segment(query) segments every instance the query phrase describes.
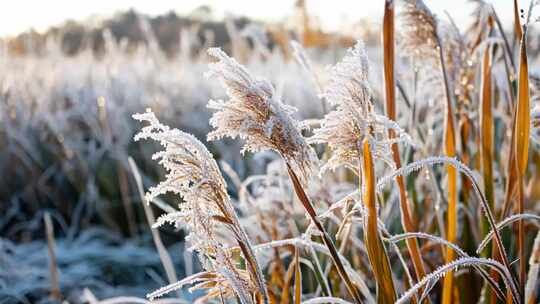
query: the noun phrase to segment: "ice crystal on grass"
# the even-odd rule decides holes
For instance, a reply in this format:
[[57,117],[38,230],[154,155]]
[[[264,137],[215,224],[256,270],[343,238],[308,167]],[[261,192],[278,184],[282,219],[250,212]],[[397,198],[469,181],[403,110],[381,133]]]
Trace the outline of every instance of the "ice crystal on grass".
[[401,303],[408,303],[412,296],[420,289],[427,286],[430,287],[425,290],[426,294],[434,286],[432,285],[445,276],[448,271],[455,271],[459,268],[468,267],[474,267],[485,266],[498,272],[506,285],[510,289],[514,296],[518,293],[513,284],[511,275],[505,267],[497,261],[490,259],[471,257],[465,257],[451,262],[440,267],[431,273],[427,275],[414,286],[405,292],[396,302],[396,304]]
[[[345,166],[353,170],[358,170],[358,163],[361,156],[361,144],[364,138],[369,138],[376,158],[381,159],[393,166],[390,148],[393,143],[412,143],[409,135],[400,128],[397,124],[386,117],[375,112],[372,102],[372,92],[368,82],[369,62],[363,43],[359,41],[353,48],[349,49],[345,57],[331,69],[331,80],[324,93],[326,100],[337,107],[322,119],[320,128],[314,130],[314,134],[309,141],[313,143],[326,143],[332,151],[331,157],[322,168],[323,171],[341,166]],[[397,135],[394,139],[388,137],[388,129],[393,129]]]
[[278,97],[271,83],[264,79],[256,79],[241,65],[235,60],[226,55],[222,50],[216,48],[208,49],[208,53],[219,61],[210,64],[210,71],[207,76],[220,78],[230,100],[226,101],[210,101],[207,107],[215,111],[209,123],[215,130],[208,134],[208,140],[215,140],[225,137],[240,138],[246,141],[243,151],[257,152],[265,150],[272,150],[278,152],[291,166],[301,176],[302,182],[306,183],[316,166],[318,161],[314,152],[301,133],[301,124],[291,116],[297,109],[284,104]]

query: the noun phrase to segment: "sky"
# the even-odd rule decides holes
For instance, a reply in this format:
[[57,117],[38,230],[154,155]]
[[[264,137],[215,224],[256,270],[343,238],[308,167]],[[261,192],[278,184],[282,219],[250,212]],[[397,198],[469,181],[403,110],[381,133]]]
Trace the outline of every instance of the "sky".
[[[68,19],[82,20],[95,16],[108,17],[116,12],[133,8],[140,12],[152,15],[162,14],[173,10],[181,14],[186,14],[201,5],[208,5],[212,7],[217,18],[228,13],[247,16],[263,20],[280,21],[293,14],[294,0],[274,0],[270,1],[254,0],[112,0],[18,0],[9,1],[5,0],[0,10],[0,36],[12,36],[31,28],[42,31],[53,25],[57,25]],[[383,0],[306,0],[310,14],[318,16],[324,29],[331,30],[337,30],[341,25],[353,23],[361,18],[367,17],[377,21],[382,17]],[[458,24],[464,24],[468,22],[468,16],[473,6],[466,0],[425,0],[426,4],[436,13],[441,14],[446,10],[451,14]],[[512,0],[490,0],[504,23],[512,22],[512,15],[513,9]],[[525,7],[529,0],[519,0],[521,7]]]

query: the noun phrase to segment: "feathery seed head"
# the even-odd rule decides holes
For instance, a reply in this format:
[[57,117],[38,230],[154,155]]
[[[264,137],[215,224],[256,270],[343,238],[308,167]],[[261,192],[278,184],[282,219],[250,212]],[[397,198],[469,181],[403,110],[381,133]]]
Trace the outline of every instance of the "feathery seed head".
[[[179,205],[180,212],[174,212],[163,215],[158,219],[154,227],[160,226],[165,223],[182,224],[189,230],[186,239],[190,242],[192,250],[196,250],[203,267],[214,275],[193,287],[204,286],[213,286],[205,297],[219,296],[222,292],[225,296],[232,297],[241,290],[256,291],[256,285],[254,281],[256,275],[238,269],[224,243],[218,236],[218,223],[226,224],[227,229],[232,232],[236,240],[242,244],[250,244],[239,223],[226,190],[226,185],[218,166],[211,154],[202,143],[193,136],[177,129],[172,129],[160,123],[153,112],[148,109],[146,113],[132,115],[134,119],[150,123],[135,135],[135,140],[146,139],[152,139],[160,143],[166,149],[152,155],[167,170],[166,179],[156,186],[151,188],[146,196],[149,201],[162,194],[170,192],[178,195],[183,199],[183,203]],[[163,293],[156,291],[158,296],[170,291],[166,286]]]
[[[386,117],[375,112],[371,98],[371,91],[368,81],[369,63],[363,43],[359,41],[353,48],[349,50],[343,60],[334,66],[331,73],[332,78],[324,93],[327,101],[337,107],[322,119],[320,128],[314,130],[314,135],[308,140],[313,143],[327,143],[333,153],[327,163],[322,167],[322,171],[329,169],[334,169],[340,166],[345,166],[353,170],[358,171],[358,162],[362,154],[362,142],[365,138],[369,138],[373,147],[374,157],[381,159],[393,166],[390,147],[395,142],[403,142],[410,143],[411,139],[397,124]],[[395,130],[397,137],[390,139],[388,135],[389,128]]]
[[[142,128],[141,132],[135,135],[135,140],[146,139],[152,139],[160,143],[165,149],[154,154],[152,158],[159,161],[166,171],[166,179],[156,186],[150,188],[146,196],[148,203],[156,197],[169,192],[179,195],[185,202],[180,205],[180,212],[168,215],[167,222],[179,221],[187,224],[191,234],[195,234],[191,239],[196,242],[201,238],[196,235],[200,230],[198,226],[202,225],[207,234],[212,234],[211,216],[230,216],[233,212],[227,192],[225,183],[217,165],[211,154],[202,143],[192,135],[176,129],[172,129],[160,123],[153,112],[148,109],[146,113],[132,115],[137,120],[150,123]],[[199,244],[192,244],[197,248]]]
[[354,47],[347,50],[347,52],[342,61],[337,63],[331,70],[330,75],[330,81],[325,90],[324,94],[330,104],[339,106],[349,111],[359,111],[364,115],[372,110],[372,106],[370,98],[372,93],[368,82],[369,68],[369,61],[363,41],[357,41]]
[[250,75],[246,69],[235,60],[226,55],[221,49],[211,48],[207,52],[219,61],[210,64],[209,76],[214,76],[220,79],[230,99],[226,101],[209,101],[208,108],[216,111],[210,120],[210,124],[215,130],[208,134],[208,140],[220,139],[224,137],[239,138],[245,140],[245,145],[242,151],[256,152],[266,150],[273,150],[279,153],[301,177],[303,183],[307,182],[313,171],[317,166],[318,161],[314,152],[300,132],[301,124],[291,116],[296,110],[296,108],[285,105],[277,97],[273,87],[266,79],[256,79]]
[[437,18],[429,9],[422,0],[403,0],[402,13],[398,16],[401,23],[402,35],[400,43],[400,48],[405,56],[412,56],[416,58],[436,58],[437,54],[437,41],[438,29]]

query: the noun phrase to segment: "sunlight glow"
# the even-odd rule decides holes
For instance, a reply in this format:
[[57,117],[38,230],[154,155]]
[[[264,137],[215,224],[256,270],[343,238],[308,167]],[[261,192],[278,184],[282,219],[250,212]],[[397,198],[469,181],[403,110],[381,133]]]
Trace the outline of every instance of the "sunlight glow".
[[[270,5],[261,1],[243,0],[160,0],[153,1],[137,0],[96,0],[92,1],[68,0],[51,0],[47,1],[31,0],[17,0],[3,3],[0,13],[0,35],[15,35],[30,28],[42,31],[53,25],[59,24],[68,19],[82,20],[98,16],[94,20],[111,15],[118,11],[122,11],[133,8],[140,12],[152,15],[162,14],[172,10],[182,15],[187,14],[201,5],[209,5],[214,11],[214,16],[219,17],[228,13],[272,21],[282,21],[286,18],[294,15],[294,0],[273,0]],[[383,0],[340,0],[336,1],[318,0],[306,0],[310,14],[318,16],[320,23],[325,29],[334,30],[345,24],[350,24],[362,18],[374,19],[377,23],[382,15]],[[456,18],[456,22],[461,25],[468,20],[468,16],[463,13],[471,11],[467,8],[471,5],[465,0],[425,0],[427,4],[436,12],[441,14],[446,10]],[[512,1],[506,0],[493,0],[492,2],[499,13],[502,20],[506,23],[512,20]],[[522,6],[526,5],[527,0],[519,0]]]

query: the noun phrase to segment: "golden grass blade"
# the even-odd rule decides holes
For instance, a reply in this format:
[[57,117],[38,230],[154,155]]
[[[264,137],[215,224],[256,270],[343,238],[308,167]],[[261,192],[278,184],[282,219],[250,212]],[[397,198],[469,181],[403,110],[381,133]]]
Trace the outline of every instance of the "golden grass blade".
[[[442,71],[446,97],[444,139],[444,151],[446,156],[451,157],[456,157],[456,135],[453,109],[448,78],[446,71],[443,48],[440,38],[437,36],[437,42],[439,53],[439,58]],[[448,196],[447,225],[446,237],[449,242],[456,243],[457,239],[457,202],[458,198],[457,179],[457,170],[451,166],[447,166]],[[449,271],[445,276],[443,286],[443,299],[442,303],[447,304],[453,303],[454,287],[453,271]],[[452,249],[448,248],[446,252],[445,262],[450,264],[455,258],[455,253]]]
[[[481,139],[480,154],[484,184],[484,192],[487,201],[491,209],[494,210],[494,196],[493,173],[494,139],[494,134],[492,96],[491,65],[491,48],[488,44],[484,51],[482,61],[481,88],[481,104],[479,116],[480,120],[480,135]],[[488,233],[490,228],[489,224],[485,218],[482,218],[482,235],[484,236]]]
[[[494,143],[494,129],[493,116],[491,66],[491,45],[486,45],[482,58],[481,89],[481,95],[480,102],[481,104],[479,116],[480,120],[480,136],[481,140],[480,151],[481,164],[484,184],[484,193],[489,206],[493,210],[495,210],[494,196],[493,171]],[[491,257],[497,260],[499,259],[498,250],[490,250],[490,247],[486,247],[482,254],[485,257]],[[487,219],[483,217],[481,219],[482,237],[486,236],[490,230],[490,225]],[[497,299],[495,294],[486,288],[487,297],[486,295],[486,303],[496,303]],[[492,270],[490,274],[495,281],[499,280],[496,272]]]
[[292,283],[294,275],[294,269],[295,271],[294,263],[290,263],[290,264],[286,272],[284,280],[284,283],[282,287],[282,291],[279,304],[280,303],[287,304],[289,303],[290,291],[290,287]]
[[517,182],[517,164],[515,160],[515,143],[516,114],[513,110],[512,127],[512,132],[510,140],[509,155],[507,161],[506,180],[505,193],[505,197],[501,212],[499,218],[502,219],[506,217],[510,209],[511,205],[512,199],[514,195]]
[[386,100],[386,110],[388,118],[389,118],[395,121],[396,115],[395,92],[395,55],[394,48],[395,50],[394,31],[394,3],[390,0],[386,0],[385,4],[383,20],[383,57]]
[[526,48],[526,38],[524,35],[520,45],[520,59],[518,85],[518,99],[516,117],[516,136],[515,140],[516,148],[516,155],[518,170],[522,177],[526,172],[528,160],[528,154],[530,130],[530,105],[528,64]]
[[[384,71],[386,102],[386,112],[389,119],[396,121],[395,79],[395,58],[394,13],[394,1],[388,0],[385,3],[383,22],[383,41],[384,63]],[[403,228],[405,232],[415,232],[416,228],[412,221],[405,184],[402,175],[395,178],[399,188],[400,209],[401,219]],[[425,271],[417,239],[408,239],[406,244],[413,262],[417,281],[425,276]],[[392,156],[397,169],[401,168],[401,162],[398,145],[395,142],[392,146]],[[389,129],[389,137],[394,139],[395,135],[394,129]]]
[[346,271],[342,263],[335,245],[324,227],[317,217],[317,214],[310,200],[304,190],[300,181],[300,180],[289,164],[287,162],[287,170],[292,182],[296,194],[313,223],[321,235],[323,242],[328,249],[338,272],[350,294],[355,300],[358,303],[363,303],[360,295]]
[[[519,67],[518,88],[518,96],[516,114],[515,141],[516,162],[518,174],[517,178],[518,196],[518,213],[524,213],[523,180],[527,169],[530,131],[530,108],[529,81],[528,64],[526,46],[526,27],[524,27],[520,45]],[[518,226],[518,244],[519,260],[519,281],[521,296],[524,296],[526,273],[526,261],[524,243],[524,228],[523,221],[519,221]]]
[[363,197],[365,206],[367,210],[367,218],[364,222],[364,239],[368,256],[377,285],[377,303],[384,304],[394,303],[396,300],[396,293],[393,281],[391,269],[387,253],[380,236],[377,221],[376,199],[375,188],[376,184],[375,177],[374,168],[371,151],[368,139],[365,139],[363,143],[363,165],[364,177],[363,181],[365,184]]
[[299,251],[298,247],[295,247],[294,264],[294,273],[295,280],[294,278],[295,286],[294,284],[295,293],[294,300],[295,304],[299,304],[301,303],[302,295],[302,275],[300,267]]
[[527,170],[527,163],[529,156],[529,138],[531,122],[530,111],[529,88],[529,70],[527,60],[527,55],[526,38],[524,35],[520,45],[519,60],[519,71],[518,94],[518,99],[516,117],[516,156],[518,169],[519,173],[523,176]]

